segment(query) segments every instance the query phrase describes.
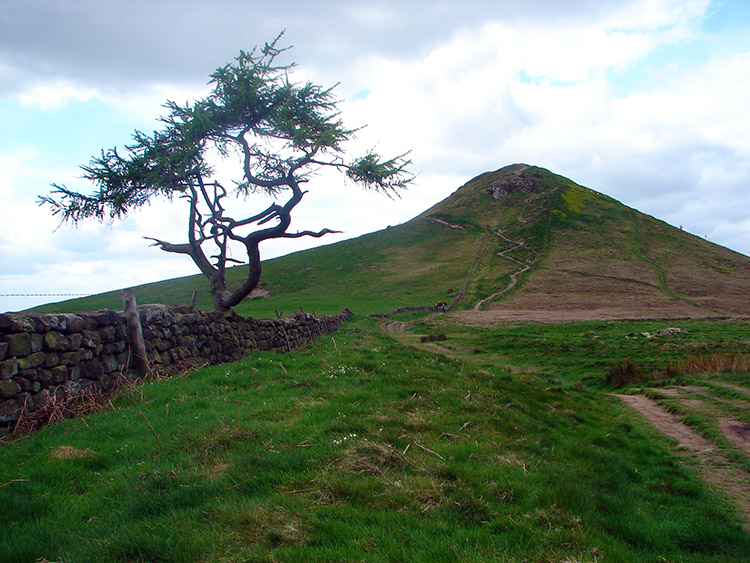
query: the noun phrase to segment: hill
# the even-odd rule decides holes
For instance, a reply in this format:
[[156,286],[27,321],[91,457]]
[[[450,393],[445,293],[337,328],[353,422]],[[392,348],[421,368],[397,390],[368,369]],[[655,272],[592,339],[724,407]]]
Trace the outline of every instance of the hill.
[[[0,561],[597,561],[746,561],[750,545],[750,349],[746,320],[703,318],[746,314],[748,258],[699,239],[546,170],[523,164],[480,175],[410,222],[355,239],[266,261],[262,289],[269,296],[246,300],[237,311],[257,317],[300,308],[332,313],[345,304],[360,314],[334,334],[284,356],[260,351],[236,363],[210,366],[167,379],[130,382],[89,416],[54,423],[33,435],[0,438],[0,509],[6,524],[0,532]],[[188,302],[194,290],[204,292],[197,304],[211,306],[202,278],[197,276],[138,287],[138,301]],[[449,315],[415,313],[386,321],[365,317],[369,313],[447,299],[454,307]],[[54,311],[120,306],[118,292],[50,306]],[[494,321],[512,319],[560,320],[620,317],[629,319],[548,324]],[[699,317],[675,322],[657,320],[672,315]]]
[[[236,308],[239,313],[260,316],[302,308],[322,313],[336,312],[345,304],[358,313],[385,312],[404,306],[428,305],[447,299],[463,321],[484,323],[499,320],[560,320],[734,316],[750,315],[750,258],[689,234],[541,167],[517,164],[477,176],[441,202],[406,223],[346,241],[265,261],[260,293],[266,298],[249,299]],[[136,291],[139,302],[189,302],[194,290],[199,294],[198,307],[212,306],[201,275],[141,286]],[[45,312],[120,307],[118,291],[37,308]]]
[[[750,314],[750,304],[746,298],[750,289],[750,258],[692,235],[546,170],[524,165],[516,165],[478,176],[425,214],[455,224],[472,224],[482,229],[487,246],[500,245],[500,250],[485,252],[486,269],[495,270],[498,259],[515,263],[520,273],[518,287],[508,286],[486,296],[487,287],[476,293],[473,309],[488,312],[474,317],[537,320],[573,320],[607,318],[700,317]],[[475,278],[479,283],[489,277],[478,274]]]

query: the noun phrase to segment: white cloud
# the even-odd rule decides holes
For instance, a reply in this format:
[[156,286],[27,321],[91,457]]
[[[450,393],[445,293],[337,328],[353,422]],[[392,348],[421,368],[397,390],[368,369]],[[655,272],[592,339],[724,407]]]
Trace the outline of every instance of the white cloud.
[[670,39],[683,39],[694,34],[693,25],[704,19],[711,5],[711,0],[639,0],[634,2],[620,3],[617,9],[605,17],[604,21],[607,26],[613,29],[641,28],[646,30],[666,32],[666,37]]
[[97,92],[95,89],[79,86],[65,80],[58,80],[51,83],[47,83],[37,84],[19,94],[18,99],[22,105],[31,107],[46,111],[51,111],[58,110],[67,104],[72,101],[86,101],[96,96]]
[[604,19],[588,19],[573,26],[556,28],[556,21],[526,20],[519,24],[488,22],[477,28],[460,30],[426,56],[411,61],[372,55],[356,61],[353,90],[370,89],[370,95],[349,105],[346,110],[371,125],[364,133],[372,138],[386,138],[396,130],[403,145],[416,147],[414,158],[444,170],[447,164],[481,172],[475,167],[483,163],[499,166],[503,164],[502,157],[510,153],[526,160],[534,157],[551,166],[567,159],[560,154],[574,150],[591,152],[606,124],[610,124],[614,97],[607,76],[635,63],[658,46],[675,40],[674,28],[682,29],[678,37],[690,36],[707,3],[698,2],[682,7],[675,3],[641,2]]
[[122,114],[124,118],[140,124],[148,123],[152,129],[145,129],[147,134],[153,129],[158,129],[162,127],[157,121],[159,117],[167,115],[168,110],[162,106],[169,100],[182,105],[204,97],[208,94],[208,88],[204,86],[194,87],[164,83],[146,84],[138,89],[122,90],[110,89],[102,92],[99,98],[103,103]]

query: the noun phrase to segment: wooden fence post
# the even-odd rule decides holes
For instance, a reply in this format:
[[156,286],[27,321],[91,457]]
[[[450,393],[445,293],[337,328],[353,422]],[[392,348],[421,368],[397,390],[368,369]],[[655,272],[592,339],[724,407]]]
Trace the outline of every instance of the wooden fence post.
[[137,372],[140,377],[145,377],[149,372],[148,362],[143,335],[142,328],[138,312],[134,291],[131,287],[130,289],[123,289],[121,293],[127,322],[128,334],[131,350],[136,363]]

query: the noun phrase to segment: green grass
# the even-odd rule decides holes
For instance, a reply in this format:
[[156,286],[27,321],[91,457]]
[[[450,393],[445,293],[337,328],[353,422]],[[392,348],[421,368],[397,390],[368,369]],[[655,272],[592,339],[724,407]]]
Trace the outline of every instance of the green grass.
[[[469,358],[492,365],[516,366],[531,369],[540,376],[556,382],[563,381],[570,383],[577,381],[600,388],[606,388],[604,381],[608,368],[627,359],[653,372],[666,372],[669,364],[674,364],[691,357],[709,357],[713,354],[740,354],[750,358],[750,343],[747,339],[748,330],[746,322],[721,320],[705,321],[684,319],[555,323],[508,323],[498,328],[473,328],[453,325],[448,317],[436,316],[425,322],[415,322],[413,332],[420,333],[443,331],[449,336],[448,341],[440,343],[454,356]],[[641,334],[668,327],[678,327],[687,332],[648,339]]]
[[[470,330],[464,337],[487,346],[487,356],[452,359],[404,346],[378,331],[373,321],[359,320],[306,349],[286,355],[260,353],[239,363],[201,369],[183,377],[145,384],[142,395],[124,392],[106,410],[81,419],[65,421],[0,447],[0,560],[18,562],[39,560],[86,561],[648,561],[745,561],[750,542],[734,511],[673,454],[672,445],[598,387],[579,383],[589,368],[569,366],[562,351],[542,362],[543,347],[595,330],[605,336],[619,334],[623,326],[561,325],[559,338],[549,329],[532,325],[495,332],[491,341]],[[694,337],[718,341],[720,333],[737,335],[737,327],[717,325]],[[449,331],[442,345],[461,342],[459,331]],[[566,354],[579,359],[587,352],[569,349]]]
[[[456,231],[427,222],[415,221],[339,243],[292,254],[263,262],[262,287],[270,292],[271,298],[247,299],[234,309],[243,316],[272,317],[278,312],[285,314],[301,309],[319,314],[337,314],[344,305],[359,314],[386,312],[403,306],[430,305],[446,298],[449,287],[461,288],[469,271],[474,251],[474,236],[461,231]],[[198,295],[197,308],[209,309],[213,307],[207,283],[201,275],[138,286],[135,290],[138,303],[190,303],[194,290]],[[106,308],[122,310],[120,291],[37,307],[38,312],[73,312]],[[229,285],[238,284],[246,273],[246,267],[239,266],[227,272]]]

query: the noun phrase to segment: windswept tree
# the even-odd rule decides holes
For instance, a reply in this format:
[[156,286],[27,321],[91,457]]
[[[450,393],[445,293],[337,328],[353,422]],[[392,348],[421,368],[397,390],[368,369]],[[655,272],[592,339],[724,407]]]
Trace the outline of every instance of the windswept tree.
[[[64,185],[52,184],[53,190],[40,198],[40,204],[50,206],[53,214],[72,224],[90,218],[101,221],[125,218],[129,212],[159,197],[186,199],[189,205],[187,242],[175,243],[145,236],[164,251],[189,255],[209,282],[215,309],[227,310],[241,302],[257,285],[261,275],[260,242],[274,238],[320,237],[334,230],[289,232],[292,211],[306,193],[302,188],[310,173],[323,167],[338,169],[359,186],[392,196],[411,181],[406,154],[385,160],[374,152],[346,162],[343,143],[352,139],[356,131],[343,126],[332,89],[309,83],[294,83],[288,75],[295,64],[281,65],[276,61],[287,48],[278,48],[281,35],[271,43],[248,52],[241,51],[235,62],[219,68],[210,76],[211,93],[205,98],[182,106],[170,100],[163,104],[169,113],[160,119],[164,127],[150,135],[135,130],[132,143],[123,149],[104,150],[83,169],[83,176],[97,187],[90,195],[70,190]],[[227,288],[226,273],[228,264],[235,262],[229,249],[232,244],[244,246],[247,254],[247,276],[236,288]],[[233,216],[229,205],[258,194],[270,195],[274,203],[250,216]],[[240,171],[230,187],[219,182],[214,166],[217,159],[235,158]]]

